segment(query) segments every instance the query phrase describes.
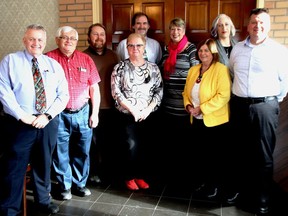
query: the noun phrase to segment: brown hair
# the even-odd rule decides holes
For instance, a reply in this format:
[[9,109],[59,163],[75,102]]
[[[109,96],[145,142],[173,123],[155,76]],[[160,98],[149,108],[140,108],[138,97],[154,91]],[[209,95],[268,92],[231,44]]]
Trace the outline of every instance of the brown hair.
[[200,58],[199,57],[198,52],[202,46],[206,44],[209,50],[212,54],[213,58],[213,62],[215,62],[219,61],[219,54],[218,52],[216,43],[214,39],[213,38],[209,38],[205,40],[202,40],[197,46],[196,59],[197,59],[201,62]]
[[269,14],[269,9],[267,8],[255,8],[251,10],[250,13],[249,18],[253,15],[257,15],[261,13],[265,13]]
[[150,25],[150,21],[149,20],[148,15],[144,14],[146,13],[140,12],[138,12],[134,14],[132,18],[132,25],[133,27],[136,23],[136,19],[140,17],[145,16],[147,19],[149,25]]

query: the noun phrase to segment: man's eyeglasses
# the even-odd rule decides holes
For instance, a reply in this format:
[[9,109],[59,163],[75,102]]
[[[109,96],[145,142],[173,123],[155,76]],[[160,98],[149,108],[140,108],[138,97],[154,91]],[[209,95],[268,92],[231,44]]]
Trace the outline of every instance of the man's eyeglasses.
[[66,41],[70,40],[71,41],[77,41],[78,39],[74,37],[62,36],[61,36],[58,38],[65,40]]
[[135,48],[136,47],[138,49],[144,46],[144,44],[128,44],[127,47],[130,48]]

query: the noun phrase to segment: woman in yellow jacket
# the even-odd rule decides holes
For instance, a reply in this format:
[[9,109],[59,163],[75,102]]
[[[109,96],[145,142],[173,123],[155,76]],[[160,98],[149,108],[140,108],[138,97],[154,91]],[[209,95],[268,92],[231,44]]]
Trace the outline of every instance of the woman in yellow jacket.
[[219,56],[216,44],[214,40],[209,38],[209,39],[202,41],[198,44],[196,56],[200,61],[198,65],[191,67],[188,73],[184,90],[182,94],[186,111],[190,114],[191,126],[191,143],[194,150],[192,153],[192,169],[194,166],[194,180],[196,180],[196,190],[200,195],[210,199],[219,197],[219,191],[222,181],[219,177],[221,177],[221,164],[223,149],[227,143],[226,137],[227,125],[229,118],[229,104],[231,89],[231,80],[228,67],[219,62]]

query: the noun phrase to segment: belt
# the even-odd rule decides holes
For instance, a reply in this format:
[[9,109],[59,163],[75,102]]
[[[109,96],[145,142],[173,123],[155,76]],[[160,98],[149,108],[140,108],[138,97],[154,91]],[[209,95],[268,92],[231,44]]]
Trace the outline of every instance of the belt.
[[62,111],[69,114],[79,113],[78,112],[80,111],[88,105],[88,102],[86,102],[81,108],[77,109],[69,109],[67,108]]
[[239,101],[240,101],[247,104],[254,104],[270,101],[275,100],[278,98],[275,96],[259,97],[250,97],[244,98],[246,97],[241,97],[234,95],[233,97]]

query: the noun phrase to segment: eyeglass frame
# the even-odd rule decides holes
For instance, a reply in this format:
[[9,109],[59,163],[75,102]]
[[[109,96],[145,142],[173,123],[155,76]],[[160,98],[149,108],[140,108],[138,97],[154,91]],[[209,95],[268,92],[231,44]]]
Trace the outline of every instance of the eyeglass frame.
[[134,48],[141,49],[139,48],[144,47],[144,44],[127,44],[127,48]]
[[58,37],[59,38],[64,40],[65,41],[69,41],[67,40],[74,41],[78,41],[78,39],[74,37],[62,36]]

